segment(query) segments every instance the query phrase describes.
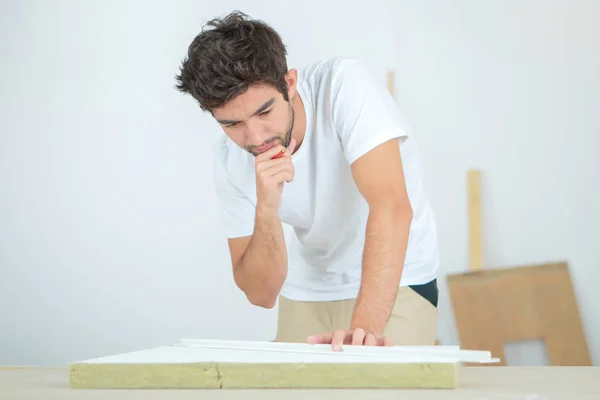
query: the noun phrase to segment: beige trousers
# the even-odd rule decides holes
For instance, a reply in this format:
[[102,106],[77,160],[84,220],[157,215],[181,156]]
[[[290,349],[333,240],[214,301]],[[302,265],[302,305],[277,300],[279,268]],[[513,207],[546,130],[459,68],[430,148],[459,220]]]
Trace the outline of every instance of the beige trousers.
[[[277,331],[276,342],[285,342],[306,343],[307,337],[311,335],[332,332],[338,329],[348,329],[353,314],[355,299],[325,302],[316,302],[294,301],[281,296],[279,298]],[[436,307],[409,287],[400,287],[390,318],[383,334],[389,337],[393,345],[433,345],[436,338],[438,312]]]

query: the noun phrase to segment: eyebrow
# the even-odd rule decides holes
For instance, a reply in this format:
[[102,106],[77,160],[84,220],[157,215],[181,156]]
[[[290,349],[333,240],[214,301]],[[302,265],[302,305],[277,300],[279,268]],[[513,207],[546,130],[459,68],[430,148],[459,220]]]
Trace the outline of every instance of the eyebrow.
[[[266,102],[257,109],[252,115],[253,116],[257,115],[264,111],[265,110],[273,104],[276,98],[272,98]],[[217,120],[220,124],[224,124],[226,125],[236,123],[240,121],[232,120]]]

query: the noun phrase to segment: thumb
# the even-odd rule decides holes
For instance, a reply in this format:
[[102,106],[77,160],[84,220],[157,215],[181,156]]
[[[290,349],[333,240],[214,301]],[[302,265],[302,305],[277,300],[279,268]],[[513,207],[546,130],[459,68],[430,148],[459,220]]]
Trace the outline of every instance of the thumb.
[[287,154],[290,156],[292,155],[295,149],[296,145],[296,140],[292,138],[290,142],[287,150],[286,153]]

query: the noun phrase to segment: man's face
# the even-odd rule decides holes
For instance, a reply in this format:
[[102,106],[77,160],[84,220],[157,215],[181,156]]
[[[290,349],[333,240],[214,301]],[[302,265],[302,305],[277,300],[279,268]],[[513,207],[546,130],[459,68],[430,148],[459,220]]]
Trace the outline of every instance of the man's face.
[[214,116],[231,140],[255,156],[278,144],[288,147],[291,138],[294,121],[294,112],[291,102],[286,101],[278,90],[269,85],[262,84],[252,86],[246,91],[220,108],[212,110]]

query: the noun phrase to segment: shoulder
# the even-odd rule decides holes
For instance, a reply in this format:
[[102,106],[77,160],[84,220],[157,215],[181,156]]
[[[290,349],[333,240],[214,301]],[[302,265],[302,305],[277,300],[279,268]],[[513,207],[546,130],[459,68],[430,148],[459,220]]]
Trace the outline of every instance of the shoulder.
[[372,68],[365,62],[356,58],[345,58],[336,57],[326,59],[310,64],[298,69],[300,83],[313,103],[328,110],[336,110],[340,108],[345,108],[348,103],[359,105],[371,98],[384,96],[388,94],[383,82],[377,78]]
[[371,68],[362,60],[355,58],[332,57],[315,62],[298,69],[299,84],[307,98],[314,108],[322,111],[323,115],[333,118],[336,113],[340,115],[340,110],[345,110],[349,104],[358,107],[368,99],[374,96],[386,96],[387,90],[382,83],[377,79]]
[[310,83],[320,85],[323,87],[332,87],[339,83],[346,78],[362,74],[368,77],[372,77],[370,69],[364,61],[354,58],[330,57],[304,66],[298,69],[301,79]]

